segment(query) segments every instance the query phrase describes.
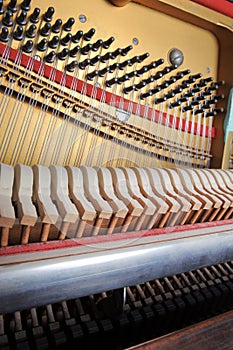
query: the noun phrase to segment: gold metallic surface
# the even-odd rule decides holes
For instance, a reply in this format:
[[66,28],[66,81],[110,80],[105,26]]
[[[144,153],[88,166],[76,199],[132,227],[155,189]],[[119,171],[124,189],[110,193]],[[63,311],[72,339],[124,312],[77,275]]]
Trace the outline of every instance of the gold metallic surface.
[[[71,92],[66,88],[40,77],[33,73],[29,76],[30,86],[34,81],[43,87],[37,94],[27,87],[22,88],[18,85],[19,80],[25,77],[26,69],[20,68],[15,64],[5,62],[8,72],[1,80],[2,87],[1,92],[1,136],[0,161],[11,164],[21,163],[30,165],[38,163],[48,165],[52,163],[61,165],[65,164],[76,165],[84,164],[93,165],[117,165],[117,159],[122,159],[119,165],[158,165],[156,154],[162,156],[161,164],[166,163],[166,158],[171,159],[176,164],[183,156],[183,160],[197,165],[207,166],[210,158],[209,151],[211,140],[206,137],[201,138],[192,134],[162,125],[134,115],[130,115],[128,121],[121,124],[116,119],[116,108],[104,105],[90,98],[75,92]],[[94,0],[74,2],[70,0],[65,2],[52,0],[48,3],[34,0],[31,6],[41,8],[41,15],[47,10],[48,6],[54,6],[55,12],[53,22],[58,18],[62,18],[64,23],[70,16],[74,17],[76,22],[72,28],[72,35],[79,30],[86,32],[91,28],[95,28],[96,32],[91,42],[101,39],[105,40],[114,35],[115,40],[110,49],[103,52],[113,51],[120,47],[125,47],[132,44],[133,49],[127,57],[122,57],[121,60],[148,52],[150,56],[146,61],[131,68],[138,69],[144,65],[163,57],[165,61],[161,69],[168,65],[168,52],[173,48],[177,48],[184,53],[184,62],[181,67],[155,83],[159,84],[180,70],[191,69],[191,74],[202,73],[204,77],[212,77],[217,81],[219,46],[217,40],[212,33],[204,29],[176,18],[135,3],[130,3],[125,7],[119,8],[104,0],[98,1]],[[186,113],[182,117],[200,125],[208,126],[212,124],[212,118],[206,119]],[[73,103],[80,109],[85,103],[88,111],[84,117],[82,112],[76,112],[71,108]],[[68,61],[58,61],[56,68],[64,72],[64,66],[74,60],[69,57]],[[121,96],[122,87],[118,85],[107,90]],[[15,83],[9,83],[9,72],[17,72],[18,76]],[[138,103],[139,97],[139,91],[126,97]],[[168,110],[165,102],[163,107],[157,105],[160,112],[174,113]],[[177,7],[183,7],[183,2],[170,1],[170,5]],[[8,85],[15,92],[9,95],[3,95]],[[12,48],[20,49],[21,43],[13,40]],[[87,71],[79,71],[78,78],[84,80]],[[79,22],[79,15],[85,15],[87,19],[86,23]],[[103,114],[109,124],[103,126],[100,122]],[[139,138],[136,142],[131,136],[139,131]],[[42,59],[45,53],[32,52]],[[145,101],[153,106],[154,97]],[[139,45],[133,45],[134,37],[138,39]],[[97,69],[105,68],[105,64],[101,63]],[[67,99],[71,106],[63,106]],[[100,85],[104,87],[104,79],[100,80]],[[97,115],[93,120],[93,111],[97,111]],[[179,107],[175,114],[180,117]],[[94,57],[96,53],[92,52],[90,57]],[[43,95],[49,91],[51,96]],[[116,142],[112,143],[111,138],[115,138]],[[168,92],[171,86],[163,91]],[[80,60],[84,60],[87,56],[83,56]],[[135,78],[138,83],[141,78]],[[153,71],[160,70],[160,66]],[[24,98],[18,93],[23,93]],[[52,50],[48,49],[47,54]],[[126,72],[122,71],[120,75]]]

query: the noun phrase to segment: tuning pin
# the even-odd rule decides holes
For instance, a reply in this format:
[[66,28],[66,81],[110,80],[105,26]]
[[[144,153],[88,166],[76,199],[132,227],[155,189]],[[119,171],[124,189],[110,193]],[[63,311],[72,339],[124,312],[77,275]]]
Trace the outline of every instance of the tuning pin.
[[50,48],[55,49],[58,45],[59,41],[59,37],[56,35],[49,41],[48,45]]
[[24,11],[29,11],[30,9],[31,0],[24,0],[22,4],[21,5],[21,9],[26,10]]
[[102,47],[105,49],[108,49],[113,42],[114,42],[115,38],[113,37],[111,37],[104,42],[103,43]]
[[175,78],[176,80],[177,81],[183,78],[185,76],[181,73],[183,72],[178,72],[175,76],[169,77],[171,78]]
[[213,83],[213,85],[217,85],[218,87],[225,84],[225,82],[223,79],[222,81],[218,81]]
[[214,91],[218,90],[219,87],[220,86],[215,83],[212,83],[211,85],[206,88],[206,90],[210,91]]
[[35,8],[33,12],[30,17],[30,21],[33,23],[37,23],[39,20],[40,10],[39,8]]
[[119,64],[119,69],[122,70],[126,68],[126,67],[131,65],[131,60],[129,59],[124,61],[120,63]]
[[113,78],[111,79],[106,81],[105,83],[106,87],[111,87],[113,85],[118,83],[118,79],[117,78]]
[[213,111],[208,111],[210,112],[206,112],[204,115],[204,117],[210,117],[218,115],[217,114],[217,112]]
[[212,93],[212,91],[204,89],[206,90],[202,91],[202,95],[205,96],[210,96]]
[[78,61],[74,61],[72,62],[67,65],[66,65],[65,69],[70,72],[73,72],[78,65]]
[[133,49],[133,47],[134,46],[130,45],[126,47],[121,50],[121,54],[122,56],[126,56],[129,51]]
[[137,72],[136,71],[132,71],[128,73],[127,74],[129,78],[130,79],[137,76]]
[[208,77],[210,78],[201,79],[198,83],[197,85],[202,86],[202,87],[206,85],[208,83],[214,80],[213,79],[212,77]]
[[192,106],[196,106],[200,104],[198,100],[194,99],[193,98],[191,102]]
[[178,86],[173,89],[173,90],[175,94],[177,94],[181,92],[183,91],[181,90],[183,90],[181,86]]
[[22,50],[27,53],[31,53],[33,49],[33,42],[32,40],[28,40],[22,47]]
[[140,55],[138,61],[136,62],[141,63],[144,61],[144,60],[150,56],[150,55],[147,51],[147,53]]
[[114,59],[118,56],[122,54],[122,49],[121,48],[117,48],[116,50],[111,53],[111,55],[112,53],[111,58]]
[[57,59],[64,60],[68,57],[69,51],[67,48],[64,48],[63,50],[59,52],[57,56],[59,58]]
[[86,77],[87,80],[93,80],[98,74],[98,70],[94,70],[93,72],[87,74]]
[[0,15],[4,13],[3,4],[3,0],[0,0]]
[[160,98],[154,100],[154,104],[157,104],[165,102],[167,100],[166,96],[164,96]]
[[189,77],[188,79],[182,81],[182,84],[189,84],[189,85],[193,83],[193,81],[194,83],[196,79],[194,78]]
[[61,19],[57,19],[53,25],[51,29],[53,33],[59,33],[61,29],[62,25],[62,21]]
[[167,67],[166,67],[161,71],[160,72],[163,76],[171,72],[172,68],[171,70],[171,66]]
[[161,91],[161,87],[160,86],[156,86],[156,87],[150,90],[152,95],[153,95]]
[[104,56],[101,56],[100,61],[100,62],[105,63],[111,58],[112,58],[112,53],[111,52],[107,52]]
[[181,105],[181,102],[178,100],[174,102],[172,102],[169,104],[169,108],[173,108],[178,107]]
[[92,51],[96,51],[102,46],[103,42],[104,41],[100,39],[93,44],[92,45]]
[[183,103],[188,101],[188,97],[184,96],[181,96],[183,97],[179,98],[180,103]]
[[72,40],[74,43],[78,43],[82,37],[83,36],[83,32],[84,31],[80,30],[74,35],[73,34]]
[[176,94],[172,91],[170,91],[170,92],[165,95],[165,96],[167,100],[174,97],[175,95]]
[[26,37],[30,38],[34,38],[36,34],[36,25],[34,24],[32,24],[28,29],[26,32]]
[[135,89],[136,91],[141,89],[147,85],[148,84],[144,81],[143,81],[139,82],[139,83],[135,85]]
[[224,99],[225,97],[225,95],[223,94],[219,95],[214,95],[213,98],[218,101]]
[[49,54],[44,57],[44,61],[48,63],[53,63],[55,59],[56,55],[55,51],[51,51]]
[[75,57],[80,50],[80,46],[78,45],[74,47],[70,52],[70,57]]
[[113,64],[114,65],[109,66],[109,72],[112,73],[116,70],[119,69],[119,63],[117,62]]
[[85,46],[81,48],[80,53],[83,55],[87,55],[92,48],[92,44],[88,43],[90,44],[88,44]]
[[13,14],[11,11],[7,11],[5,14],[5,15],[2,20],[3,25],[8,26],[6,27],[11,27],[13,24],[12,18]]
[[130,85],[132,86],[126,87],[123,89],[123,93],[127,94],[130,93],[130,92],[135,90],[135,85]]
[[51,24],[47,22],[46,22],[42,28],[40,30],[40,35],[45,37],[49,35],[51,28]]
[[139,77],[144,74],[144,73],[148,71],[148,66],[143,66],[143,67],[135,72],[135,74],[138,78]]
[[[200,96],[195,97],[195,100],[200,102],[204,100],[205,100],[206,97],[202,95],[198,95]],[[194,94],[193,93],[193,95],[194,95]]]
[[55,11],[54,7],[49,7],[45,13],[43,17],[43,20],[47,22],[51,22],[52,21],[52,17]]
[[83,40],[86,41],[90,41],[93,36],[95,33],[95,29],[93,28],[91,28],[88,32],[83,35]]
[[160,58],[162,59],[159,59],[156,61],[151,62],[148,66],[149,71],[150,70],[159,66],[164,63],[164,59]]
[[190,79],[194,79],[194,81],[202,77],[202,73],[196,73],[198,74],[190,75],[189,77]]
[[191,90],[188,91],[182,95],[182,97],[189,98],[193,96],[194,96],[194,92]]
[[106,74],[107,73],[109,72],[109,67],[107,67],[103,68],[103,69],[98,71],[98,76],[100,77],[104,77]]
[[93,66],[98,62],[100,61],[101,57],[100,55],[98,55],[94,56],[91,60],[90,58],[90,65]]
[[185,112],[193,109],[193,106],[190,104],[182,108],[182,112]]
[[16,19],[16,22],[20,25],[24,25],[26,24],[27,12],[23,10],[22,10],[20,14]]
[[118,79],[117,83],[120,84],[121,84],[130,79],[128,75],[126,74],[123,76],[118,78]]
[[85,59],[85,60],[79,63],[79,68],[83,70],[86,69],[87,66],[90,65],[90,59]]
[[185,76],[181,73],[183,72],[178,72],[175,76],[171,76],[170,79],[174,79],[173,78],[177,81],[183,78]]
[[3,42],[8,42],[9,38],[9,31],[7,27],[2,27],[2,29],[0,35],[0,41]]
[[144,99],[153,95],[151,90],[147,91],[146,93],[140,94],[139,98],[143,100]]
[[157,63],[158,62],[154,61],[152,62],[148,65],[144,66],[147,70],[148,71],[157,67]]
[[146,85],[151,83],[155,81],[154,76],[152,76],[148,77],[148,78],[143,80],[146,84]]
[[196,115],[199,114],[204,113],[204,110],[200,108],[201,109],[198,109],[194,110],[194,114]]
[[152,76],[154,80],[154,81],[159,79],[163,76],[161,72],[157,72],[156,74]]
[[140,56],[135,56],[128,61],[130,61],[129,66],[133,66],[132,65],[139,62],[140,60]]
[[204,90],[206,91],[210,91],[210,92],[218,90],[218,85],[212,85],[208,87]]
[[7,7],[8,10],[14,13],[15,12],[17,11],[17,5],[16,7],[17,1],[18,0],[11,0]]
[[216,100],[214,95],[213,98],[209,100],[206,100],[206,105],[210,105],[209,106],[217,103],[218,102],[217,98]]
[[75,20],[73,17],[70,17],[67,22],[63,25],[63,29],[66,31],[71,31],[73,24],[74,26]]
[[170,71],[174,70],[178,68],[178,65],[174,64],[175,65],[171,65],[170,68],[171,70]]
[[61,45],[66,46],[68,45],[72,37],[72,34],[68,33],[67,34],[67,35],[61,39]]
[[213,111],[217,113],[223,113],[224,112],[224,108],[214,108]]
[[37,45],[37,49],[42,52],[46,50],[47,48],[47,38],[46,40],[45,38],[41,40]]
[[164,89],[168,87],[169,85],[167,81],[165,81],[160,85],[161,89]]
[[17,26],[16,29],[13,34],[13,38],[18,41],[22,40],[23,36],[23,27],[21,26]]
[[190,90],[194,93],[197,93],[201,91],[202,89],[199,87],[195,87]]
[[186,82],[187,83],[184,83],[180,84],[180,87],[182,90],[187,88],[191,85],[190,84]]
[[168,86],[171,85],[176,82],[176,78],[175,77],[170,77],[170,79],[165,81],[168,83]]
[[184,70],[180,72],[176,73],[178,74],[182,74],[182,76],[184,76],[190,74],[191,70],[190,72],[190,69],[185,69],[187,70]]

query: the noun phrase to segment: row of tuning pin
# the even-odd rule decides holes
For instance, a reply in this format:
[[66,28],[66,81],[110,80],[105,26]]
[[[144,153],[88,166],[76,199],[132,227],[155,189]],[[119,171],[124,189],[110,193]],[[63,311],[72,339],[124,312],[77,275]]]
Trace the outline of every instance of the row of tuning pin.
[[[70,33],[75,22],[75,18],[71,17],[63,24],[62,20],[58,19],[52,24],[53,15],[55,11],[53,7],[49,7],[43,15],[40,15],[40,8],[35,8],[32,13],[29,13],[31,0],[24,0],[20,6],[17,6],[17,0],[11,0],[4,11],[3,6],[3,1],[0,0],[0,6],[1,24],[0,41],[4,43],[11,43],[12,39],[23,43],[21,46],[22,51],[29,54],[35,49],[39,52],[43,53],[51,49],[55,50],[44,56],[44,61],[52,64],[56,57],[61,60],[65,60],[69,57],[75,57],[79,52],[80,55],[87,55],[92,51],[96,52],[99,48],[108,49],[115,39],[111,37],[105,41],[100,39],[91,44],[86,42],[90,41],[95,33],[95,29],[92,28],[84,34],[82,30],[78,30],[74,35]],[[108,56],[104,55],[95,58],[89,63],[93,65],[99,61],[104,62],[108,61]],[[125,55],[131,47],[118,52],[112,53],[112,57],[120,54]],[[66,67],[68,71],[73,71],[77,63],[73,63],[68,67]],[[85,63],[87,66],[87,62],[80,65],[80,69],[85,69]],[[54,52],[57,48],[62,49],[58,52]],[[37,38],[36,43],[33,42],[34,38]],[[70,48],[73,44],[77,46]],[[81,43],[81,46],[77,45],[75,44]]]
[[[11,39],[20,42],[22,51],[28,54],[32,53],[36,48],[36,53],[40,54],[44,53],[43,60],[47,63],[52,64],[56,58],[63,61],[75,58],[78,54],[78,59],[68,63],[64,68],[69,72],[73,72],[77,68],[83,70],[97,64],[106,63],[120,56],[125,57],[132,48],[132,44],[124,48],[117,48],[116,50],[102,54],[102,49],[109,49],[115,38],[111,37],[106,40],[100,39],[92,43],[88,43],[92,38],[96,30],[92,28],[84,34],[82,30],[78,30],[73,36],[70,32],[75,21],[73,17],[70,18],[63,24],[61,19],[58,19],[52,24],[53,15],[55,11],[53,7],[49,7],[45,13],[40,17],[40,8],[35,8],[31,14],[27,13],[30,9],[30,0],[24,0],[22,4],[17,7],[17,0],[11,0],[4,12],[2,3],[1,2],[2,26],[0,36],[0,41],[11,44]],[[108,67],[97,70],[86,75],[88,80],[92,80],[95,76],[104,77],[108,72],[112,73],[118,69],[123,69],[136,63],[140,63],[146,59],[150,54],[146,53],[139,56],[135,56],[121,63],[116,63]],[[96,56],[90,57],[91,52],[97,52]],[[82,60],[82,56],[88,56],[88,58]],[[108,86],[111,86],[112,82],[108,82]],[[15,17],[13,18],[14,13],[16,13]],[[101,51],[98,55],[98,50]]]
[[[191,72],[187,69],[182,71],[155,85],[151,89],[151,84],[164,77],[178,67],[174,64],[166,67],[152,74],[148,73],[165,62],[162,58],[145,65],[138,69],[135,69],[135,65],[139,64],[149,57],[149,53],[134,56],[121,62],[109,63],[119,57],[124,57],[134,48],[130,45],[124,48],[118,48],[103,54],[101,49],[109,49],[115,38],[111,37],[105,41],[100,39],[90,44],[96,30],[92,28],[85,33],[80,29],[72,36],[71,31],[75,21],[73,17],[70,18],[63,24],[61,19],[57,19],[53,24],[52,21],[55,10],[50,6],[43,15],[40,15],[40,9],[36,8],[29,14],[31,0],[24,0],[19,6],[16,0],[10,0],[4,11],[3,6],[3,1],[0,0],[0,13],[2,16],[2,26],[0,34],[0,41],[7,43],[11,39],[17,41],[22,41],[21,49],[26,53],[30,53],[34,50],[44,53],[43,60],[47,63],[51,64],[57,59],[68,62],[64,68],[69,72],[74,72],[76,69],[87,70],[85,77],[86,81],[92,81],[96,82],[98,78],[104,78],[104,84],[106,88],[110,88],[116,85],[122,85],[122,93],[126,95],[132,92],[139,91],[138,98],[141,101],[160,93],[161,96],[154,99],[153,103],[158,104],[174,98],[176,100],[169,104],[170,109],[186,103],[182,110],[183,111],[193,110],[197,105],[199,107],[193,111],[195,114],[202,113],[207,109],[211,109],[212,116],[223,110],[211,107],[224,96],[211,96],[212,92],[220,86],[222,82],[212,83],[210,87],[203,88],[214,79],[210,78],[202,79],[186,92],[182,93],[185,90],[198,79],[202,77],[201,73],[191,75],[174,88],[168,91],[168,87],[175,83]],[[106,64],[99,69],[95,69],[89,72],[91,66]],[[147,78],[137,79],[147,73]],[[74,58],[78,55],[77,59],[70,62],[68,61]],[[90,55],[93,52],[97,52],[95,56]],[[133,67],[132,71],[128,71],[129,67]],[[120,70],[125,73],[119,75]],[[82,56],[87,56],[87,58],[82,59]],[[129,85],[125,85],[128,81]],[[206,96],[210,96],[208,100]]]
[[[213,92],[218,90],[218,88],[225,82],[223,81],[214,82],[212,77],[201,79],[203,74],[199,73],[190,75],[179,84],[172,89],[168,90],[168,87],[172,85],[190,73],[189,69],[181,71],[158,84],[144,92],[140,91],[159,79],[160,79],[178,67],[174,65],[165,68],[136,83],[123,88],[123,93],[128,94],[133,91],[139,91],[139,101],[144,100],[157,94],[163,92],[166,88],[166,93],[162,93],[162,96],[154,99],[153,104],[159,104],[174,98],[176,100],[168,104],[170,108],[178,107],[185,103],[186,104],[182,109],[183,112],[193,110],[195,114],[203,113],[208,109],[212,109],[204,115],[211,116],[223,111],[223,108],[212,108],[218,101],[224,98],[224,95],[212,95]],[[133,71],[122,76],[113,78],[105,82],[106,87],[110,87],[115,84],[122,84],[134,77],[139,77],[144,73],[158,66],[164,62],[164,60],[160,59],[142,67],[138,70]],[[111,66],[104,69],[111,72]],[[89,73],[88,79],[92,78],[92,73]],[[198,105],[198,109],[194,108]]]
[[[80,29],[74,36],[70,32],[75,21],[73,17],[69,18],[66,23],[62,24],[62,19],[57,19],[54,24],[51,24],[53,16],[55,11],[53,7],[49,7],[41,17],[39,8],[35,8],[33,12],[29,14],[31,0],[24,0],[22,4],[17,7],[17,0],[11,0],[4,11],[2,0],[0,3],[2,18],[2,26],[0,36],[0,41],[7,43],[11,38],[17,41],[24,41],[29,38],[22,46],[22,52],[31,53],[34,47],[32,39],[38,36],[43,38],[36,44],[36,50],[43,53],[49,49],[54,49],[44,56],[44,61],[52,64],[56,57],[61,60],[65,60],[69,57],[75,57],[79,52],[79,60],[71,62],[66,68],[70,73],[77,67],[84,70],[89,66],[93,66],[98,63],[106,63],[111,60],[115,60],[118,56],[126,56],[133,47],[130,45],[124,48],[118,48],[112,52],[108,52],[103,55],[98,54],[94,57],[81,61],[80,56],[85,55],[89,55],[91,51],[97,52],[100,49],[108,49],[115,39],[112,37],[105,41],[100,39],[93,43],[84,44],[84,42],[90,41],[95,33],[95,29],[91,28],[88,32],[84,33]],[[139,56],[135,56],[120,63],[115,63],[111,66],[107,66],[100,70],[96,70],[86,75],[87,80],[92,80],[95,76],[102,77],[108,73],[112,73],[117,69],[122,70],[137,63],[143,62],[150,54],[146,53]],[[115,83],[120,84],[134,76],[139,76],[163,63],[163,59],[155,61],[139,70],[126,74],[118,79],[114,78],[107,81],[105,86],[110,87]],[[169,72],[171,68],[166,67],[161,74],[161,76]],[[54,50],[62,46],[66,47],[56,53]],[[71,43],[77,44],[80,43],[83,44],[70,48]],[[36,25],[40,20],[40,17],[42,20],[38,29]],[[13,14],[17,12],[16,16],[13,22]],[[10,33],[10,27],[12,27],[12,32]],[[56,34],[51,38],[51,34]]]
[[[215,116],[219,113],[223,113],[224,109],[215,107],[215,105],[221,100],[225,98],[223,94],[218,95],[214,92],[216,92],[220,86],[224,84],[224,81],[220,81],[214,82],[212,76],[207,78],[201,79],[197,82],[189,89],[182,93],[182,88],[178,85],[174,92],[179,92],[180,96],[173,102],[169,103],[169,108],[181,107],[182,112],[192,111],[195,115],[199,114],[203,114],[207,117]],[[189,83],[186,87],[186,90],[189,86]]]
[[[120,56],[124,57],[133,49],[132,45],[112,51],[102,54],[103,49],[109,49],[115,38],[111,37],[105,41],[100,39],[92,43],[84,43],[91,40],[96,31],[92,27],[88,32],[84,33],[80,29],[74,36],[70,32],[75,21],[72,17],[68,19],[66,23],[62,24],[62,19],[57,19],[54,24],[51,24],[54,11],[54,7],[49,7],[47,11],[40,17],[40,8],[35,8],[31,14],[27,13],[30,9],[30,0],[25,0],[19,7],[16,0],[11,0],[4,11],[1,3],[2,25],[0,36],[0,41],[7,43],[13,40],[22,42],[21,48],[23,52],[30,54],[36,46],[36,52],[45,53],[43,59],[47,63],[52,64],[57,57],[60,60],[67,60],[70,58],[74,58],[78,55],[78,59],[66,64],[65,69],[69,72],[73,72],[76,68],[84,70],[99,63],[108,63]],[[106,77],[108,73],[112,74],[117,70],[123,70],[135,64],[143,62],[150,54],[146,53],[141,55],[137,55],[120,63],[116,62],[101,69],[90,72],[86,74],[86,80],[92,80],[96,77]],[[134,76],[139,76],[163,63],[163,59],[151,63],[138,70],[134,70],[127,75],[117,78],[109,79],[105,85],[110,88],[115,83],[120,84],[128,80]],[[160,72],[160,76],[169,72],[171,68],[167,68]],[[35,44],[32,40],[36,37],[40,39]],[[91,52],[97,52],[96,56],[90,57]],[[81,60],[86,54],[88,58]],[[13,22],[13,14],[16,13],[16,15]],[[39,28],[36,27],[39,22]],[[98,50],[102,51],[98,54]]]

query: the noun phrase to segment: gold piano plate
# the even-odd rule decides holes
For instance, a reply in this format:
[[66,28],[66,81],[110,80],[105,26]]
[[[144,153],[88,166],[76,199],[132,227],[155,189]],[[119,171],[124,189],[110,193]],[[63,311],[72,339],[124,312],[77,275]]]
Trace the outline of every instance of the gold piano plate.
[[[73,2],[51,1],[49,7],[54,6],[55,10],[50,27],[60,17],[64,24],[70,17],[74,17],[75,22],[71,29],[57,34],[50,31],[45,36],[45,22],[42,15],[48,10],[48,5],[35,0],[32,4],[28,17],[37,6],[41,10],[31,53],[23,53],[29,60],[26,67],[21,65],[21,54],[28,39],[11,40],[7,43],[18,60],[7,59],[9,53],[2,42],[1,77],[1,134],[0,161],[14,165],[18,163],[31,165],[36,164],[81,165],[138,165],[161,166],[181,164],[188,166],[206,167],[210,165],[214,114],[207,118],[200,114],[195,115],[189,111],[181,113],[181,107],[169,109],[170,97],[166,103],[155,104],[154,101],[169,95],[181,81],[166,85],[167,81],[177,73],[189,69],[191,75],[201,74],[203,79],[212,77],[216,81],[218,77],[218,64],[219,46],[214,33],[166,14],[135,3],[130,3],[125,7],[119,8],[106,1],[89,1],[84,4],[80,1],[74,6]],[[46,50],[39,50],[36,45],[44,40],[48,43],[57,35],[62,39],[69,34],[75,36],[78,30],[87,33],[92,27],[96,31],[92,39],[79,44],[82,48],[89,43],[94,44],[100,39],[107,41],[111,34],[115,39],[110,48],[91,50],[74,58],[58,59],[57,54],[65,49],[73,50],[78,45],[70,40],[67,45],[64,41],[56,49],[46,46]],[[86,81],[86,76],[96,69],[103,70],[108,65],[118,64],[131,57],[140,56],[148,52],[150,55],[145,61],[136,63],[118,72],[109,73],[104,77],[87,81],[92,87],[91,96],[85,95],[85,88],[79,92],[74,85],[81,81]],[[70,72],[66,69],[76,58],[76,64],[95,57],[98,53],[103,56],[109,52],[115,52],[119,48],[127,48],[130,44],[133,48],[126,56],[118,56],[108,62],[97,62],[96,66],[79,69],[75,68]],[[173,48],[179,49],[184,54],[184,61],[182,65],[166,74],[163,70],[170,66],[168,55]],[[124,81],[124,75],[141,70],[144,66],[163,58],[164,62],[161,66],[146,71],[130,80]],[[32,72],[29,56],[41,62],[54,50],[57,57],[53,63],[46,62],[46,67],[41,63],[41,69]],[[147,80],[152,75],[162,71],[164,75],[152,83],[148,83],[132,92],[123,94],[123,89]],[[63,82],[59,82],[50,77],[45,77],[40,71],[49,66],[53,75],[53,69],[62,74]],[[95,99],[95,90],[93,84],[105,94],[105,90],[111,95],[110,102],[106,103],[105,99]],[[139,100],[140,95],[157,86],[162,86],[161,92]],[[106,88],[104,81],[114,79],[115,74],[123,78],[123,82]],[[115,95],[123,103],[125,115],[122,121],[119,115],[119,105],[112,103]],[[66,80],[69,75],[76,83],[67,86]],[[9,28],[9,33],[18,31],[15,23],[13,29]],[[134,112],[130,108],[130,102],[134,103]],[[26,29],[32,24],[28,22]],[[141,111],[138,115],[137,108]]]

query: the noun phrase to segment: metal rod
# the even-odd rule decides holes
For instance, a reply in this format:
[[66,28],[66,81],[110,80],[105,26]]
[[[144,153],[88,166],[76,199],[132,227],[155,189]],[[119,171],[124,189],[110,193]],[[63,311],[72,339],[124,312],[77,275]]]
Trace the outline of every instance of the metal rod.
[[106,251],[102,251],[79,255],[68,256],[64,257],[2,266],[0,268],[0,313],[6,313],[75,298],[123,287],[146,282],[153,279],[171,275],[226,261],[233,260],[233,235],[230,231],[196,237],[177,239],[172,241],[158,242],[131,247],[126,246]]

